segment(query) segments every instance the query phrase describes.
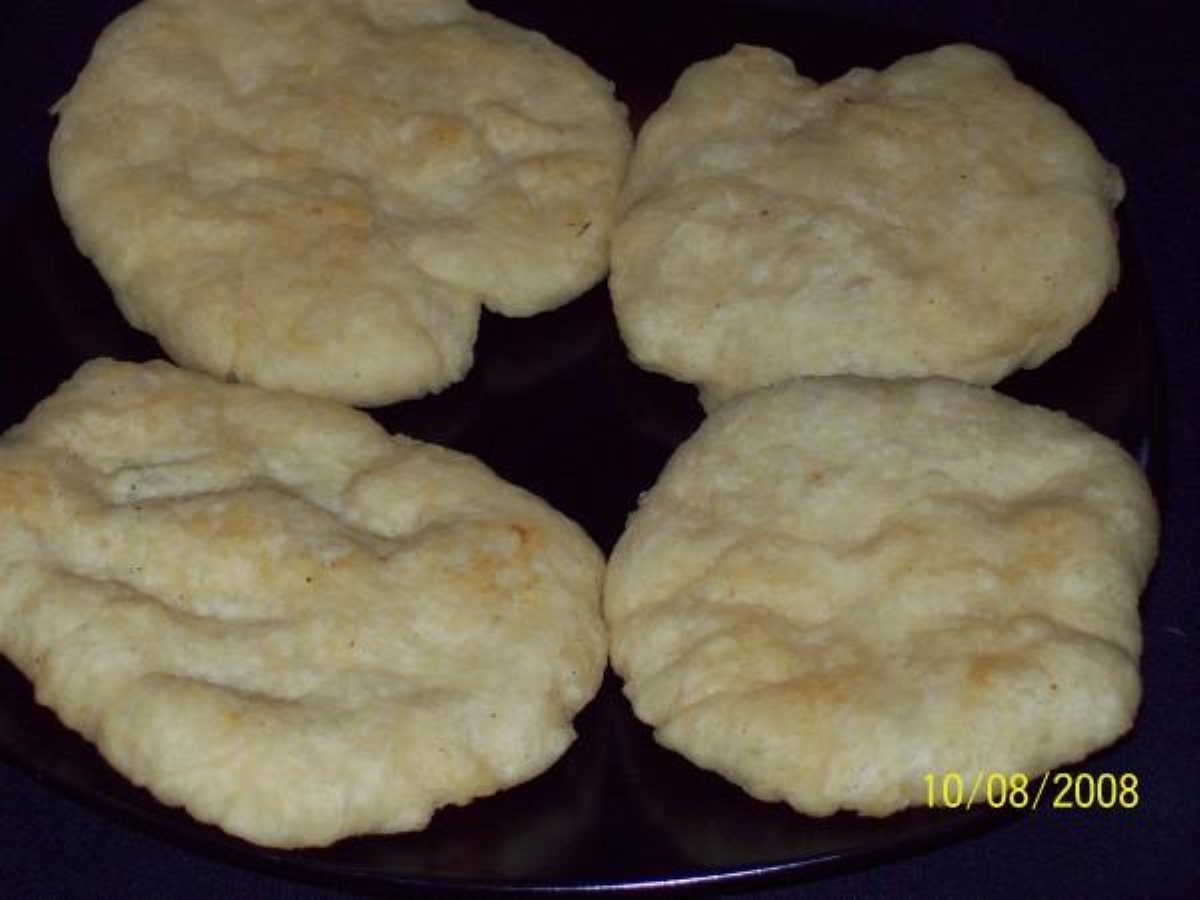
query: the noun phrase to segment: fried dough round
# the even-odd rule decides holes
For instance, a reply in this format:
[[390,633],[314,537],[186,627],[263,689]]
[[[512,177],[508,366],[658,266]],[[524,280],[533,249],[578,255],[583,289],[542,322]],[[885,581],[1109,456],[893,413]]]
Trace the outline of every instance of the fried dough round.
[[147,0],[109,25],[71,92],[60,102],[49,162],[55,195],[81,250],[94,261],[131,325],[155,335],[176,362],[213,374],[370,406],[419,395],[461,379],[470,366],[481,306],[520,317],[552,308],[583,292],[607,271],[610,224],[631,141],[624,109],[613,97],[612,85],[546,38],[475,10],[460,0],[204,0]]
[[725,404],[678,450],[629,523],[609,562],[604,599],[613,663],[640,718],[654,727],[657,741],[733,781],[759,799],[782,800],[806,814],[825,815],[845,809],[878,816],[927,801],[925,776],[958,773],[969,786],[980,773],[1037,773],[1081,758],[1130,729],[1140,697],[1138,598],[1156,553],[1157,514],[1143,474],[1117,445],[1061,414],[1022,404],[984,388],[940,379],[881,381],[842,376],[802,379],[754,392]]
[[607,660],[599,604],[603,557],[577,526],[525,491],[504,482],[472,457],[384,432],[364,414],[322,400],[222,383],[160,363],[141,365],[92,361],[0,441],[0,649],[35,685],[37,699],[96,745],[113,766],[163,801],[252,842],[282,847],[326,844],[351,834],[421,829],[437,807],[468,801],[529,779],[550,766],[573,740],[572,717],[596,693]]
[[940,375],[990,385],[1019,367],[1034,367],[1065,346],[1090,319],[1119,277],[1113,209],[1124,194],[1121,177],[1064,111],[1014,79],[1002,59],[969,46],[951,46],[903,59],[881,73],[858,68],[823,87],[797,75],[789,59],[769,49],[739,46],[728,54],[690,67],[639,133],[614,239],[610,286],[622,335],[637,364],[701,386],[706,403],[794,376],[844,373],[883,377]]

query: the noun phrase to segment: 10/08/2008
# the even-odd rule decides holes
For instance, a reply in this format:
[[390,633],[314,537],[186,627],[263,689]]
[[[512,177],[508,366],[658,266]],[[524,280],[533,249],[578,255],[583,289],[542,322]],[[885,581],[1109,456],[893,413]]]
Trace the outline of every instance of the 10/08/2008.
[[1130,773],[1048,772],[1032,778],[1026,773],[978,772],[971,778],[950,770],[942,774],[928,773],[924,775],[927,806],[955,809],[984,805],[992,808],[1037,809],[1042,802],[1048,802],[1054,809],[1135,809],[1140,802],[1139,781],[1136,774]]

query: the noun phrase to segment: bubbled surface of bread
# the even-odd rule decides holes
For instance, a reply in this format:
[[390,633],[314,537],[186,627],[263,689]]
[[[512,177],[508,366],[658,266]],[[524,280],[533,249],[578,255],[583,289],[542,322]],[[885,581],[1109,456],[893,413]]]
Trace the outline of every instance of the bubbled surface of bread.
[[461,0],[205,0],[146,0],[108,27],[70,93],[61,102],[49,161],[55,195],[79,246],[96,264],[131,324],[156,336],[176,362],[218,375],[370,406],[419,395],[457,381],[469,370],[481,304],[508,315],[529,315],[564,303],[601,278],[607,269],[609,227],[630,144],[624,109],[613,99],[612,86],[575,57],[543,37],[474,10]]
[[0,441],[0,649],[32,680],[38,701],[95,744],[117,769],[164,801],[250,841],[280,847],[327,844],[349,834],[420,829],[440,805],[460,804],[533,777],[556,760],[574,738],[570,719],[596,692],[607,658],[599,605],[603,557],[578,527],[531,495],[499,479],[474,458],[381,431],[366,415],[324,401],[225,384],[160,363],[141,365],[93,361]]
[[1001,58],[969,46],[951,46],[903,59],[881,73],[859,68],[823,86],[797,75],[791,60],[769,49],[739,46],[726,55],[691,66],[639,134],[614,242],[610,284],[623,339],[639,365],[701,386],[707,403],[797,375],[946,376],[990,385],[1019,367],[1034,367],[1065,346],[1094,313],[1119,276],[1113,209],[1124,193],[1121,177],[1065,112],[1013,78]]
[[1118,446],[1063,415],[1018,403],[986,389],[943,380],[886,382],[844,377],[796,380],[727,402],[678,450],[638,508],[612,555],[604,589],[612,659],[638,716],[653,726],[658,741],[739,784],[757,798],[785,801],[804,813],[824,816],[843,808],[877,816],[926,802],[925,774],[960,773],[969,785],[979,773],[1036,773],[1080,759],[1130,728],[1140,699],[1138,597],[1156,555],[1157,514],[1142,473]]

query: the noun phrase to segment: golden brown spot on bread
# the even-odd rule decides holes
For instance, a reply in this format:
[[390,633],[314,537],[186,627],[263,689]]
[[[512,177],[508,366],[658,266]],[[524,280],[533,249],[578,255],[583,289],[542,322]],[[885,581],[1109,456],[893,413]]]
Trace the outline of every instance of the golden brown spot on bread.
[[1012,568],[1017,573],[1050,570],[1058,566],[1074,547],[1079,545],[1086,522],[1077,511],[1063,504],[1038,506],[1020,515],[1019,520],[1022,543],[1019,557]]
[[988,685],[995,678],[1008,676],[1022,668],[1021,664],[1010,655],[988,654],[982,654],[972,661],[968,674],[968,679],[972,686],[982,687]]
[[42,466],[13,466],[6,469],[0,476],[0,510],[6,510],[28,514],[30,510],[42,509],[51,502],[54,492],[50,477]]
[[510,527],[516,534],[520,541],[522,548],[527,548],[534,542],[535,536],[534,528],[523,522],[511,522]]

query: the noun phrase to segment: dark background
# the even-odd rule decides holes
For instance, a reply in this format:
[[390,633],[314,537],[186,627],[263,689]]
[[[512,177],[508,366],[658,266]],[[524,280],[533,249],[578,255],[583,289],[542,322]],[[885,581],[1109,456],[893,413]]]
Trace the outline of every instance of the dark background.
[[[1197,566],[1200,450],[1197,434],[1197,373],[1200,230],[1197,226],[1197,54],[1200,50],[1195,3],[980,2],[882,2],[878,0],[764,0],[764,4],[977,43],[1009,58],[1019,72],[1030,73],[1089,130],[1106,157],[1120,165],[1129,189],[1123,212],[1127,237],[1138,249],[1163,364],[1167,403],[1166,486],[1160,493],[1165,529],[1160,563],[1143,604],[1145,699],[1135,733],[1103,757],[1105,770],[1135,772],[1142,785],[1141,804],[1133,811],[1041,811],[984,834],[905,859],[769,890],[763,895],[862,896],[1184,897],[1200,895],[1200,670]],[[316,897],[326,892],[214,862],[139,833],[63,796],[17,769],[0,764],[0,893],[6,896]],[[14,217],[39,178],[52,123],[46,110],[69,86],[100,29],[125,3],[120,0],[9,0],[0,6],[0,119],[7,128],[0,149],[0,223]],[[687,15],[687,3],[674,3],[680,15]]]

